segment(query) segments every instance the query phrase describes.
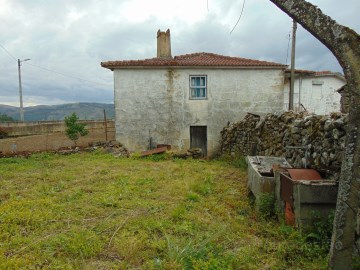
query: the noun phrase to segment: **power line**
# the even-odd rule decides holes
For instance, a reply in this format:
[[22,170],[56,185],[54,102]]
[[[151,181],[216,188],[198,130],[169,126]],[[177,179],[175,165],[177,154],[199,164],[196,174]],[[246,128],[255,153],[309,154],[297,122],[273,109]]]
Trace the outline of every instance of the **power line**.
[[4,47],[4,46],[0,44],[0,46],[10,57],[16,61],[18,60]]
[[26,62],[26,65],[28,65],[47,71],[56,74],[66,77],[67,77],[79,80],[84,81],[91,83],[102,85],[110,86],[111,84],[102,83],[89,80],[74,76],[66,74],[53,70],[36,65]]
[[[60,75],[71,78],[96,84],[109,86],[112,84],[107,84],[93,81],[89,80],[74,76],[66,74],[49,69],[36,65],[27,62],[23,62],[26,64],[43,70]],[[4,46],[0,44],[0,46],[10,57],[16,61],[18,61]]]
[[231,31],[230,32],[231,35],[232,33],[238,24],[242,16],[244,9],[245,4],[245,0],[243,2],[243,3],[241,12],[239,17],[235,25]]

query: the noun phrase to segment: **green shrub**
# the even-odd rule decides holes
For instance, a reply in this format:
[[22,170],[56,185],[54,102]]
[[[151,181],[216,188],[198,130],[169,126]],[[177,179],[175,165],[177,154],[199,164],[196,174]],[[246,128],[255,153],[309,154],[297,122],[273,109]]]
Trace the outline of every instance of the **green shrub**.
[[65,129],[66,134],[70,140],[74,141],[75,146],[76,144],[77,139],[78,140],[80,136],[84,136],[88,134],[89,133],[87,129],[86,130],[86,125],[83,123],[79,123],[79,117],[75,114],[77,113],[72,113],[72,114],[64,119],[66,127],[66,131]]
[[330,247],[332,232],[333,229],[334,211],[332,211],[325,217],[321,216],[319,212],[314,211],[312,214],[312,224],[304,230],[306,236],[305,236],[307,241],[315,243],[319,245],[323,248],[328,251]]

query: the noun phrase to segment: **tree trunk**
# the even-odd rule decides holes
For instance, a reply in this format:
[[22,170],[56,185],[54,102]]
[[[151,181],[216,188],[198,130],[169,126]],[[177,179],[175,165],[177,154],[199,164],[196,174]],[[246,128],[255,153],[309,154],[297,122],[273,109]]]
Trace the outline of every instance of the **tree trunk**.
[[338,196],[335,215],[331,247],[330,252],[329,269],[351,269],[352,255],[355,242],[355,225],[360,202],[360,116],[360,37],[356,32],[349,28],[338,24],[328,16],[322,13],[320,9],[313,5],[303,0],[269,0],[272,2],[292,18],[300,24],[325,45],[336,57],[343,69],[345,77],[347,81],[347,89],[349,93],[350,99],[349,122],[347,132],[346,147],[342,165]]

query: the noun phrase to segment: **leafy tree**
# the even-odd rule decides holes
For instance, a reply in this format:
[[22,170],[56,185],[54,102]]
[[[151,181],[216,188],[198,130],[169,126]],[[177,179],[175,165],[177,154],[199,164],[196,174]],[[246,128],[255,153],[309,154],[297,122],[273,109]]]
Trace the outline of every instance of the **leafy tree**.
[[15,121],[13,118],[5,114],[0,114],[0,122],[11,122]]
[[70,116],[65,117],[66,130],[66,134],[70,140],[74,141],[75,146],[76,144],[77,139],[78,140],[80,136],[84,136],[88,134],[89,133],[87,129],[86,128],[86,124],[77,122],[79,119],[75,112],[74,114],[73,112]]

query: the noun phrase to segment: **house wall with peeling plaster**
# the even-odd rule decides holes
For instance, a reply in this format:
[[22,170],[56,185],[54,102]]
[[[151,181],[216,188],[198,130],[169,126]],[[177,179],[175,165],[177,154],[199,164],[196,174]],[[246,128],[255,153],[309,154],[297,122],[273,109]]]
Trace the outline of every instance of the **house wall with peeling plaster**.
[[[122,143],[131,151],[142,151],[150,148],[150,137],[152,145],[161,144],[169,144],[178,150],[187,150],[190,146],[190,126],[207,126],[207,141],[208,155],[212,155],[219,145],[220,132],[228,121],[233,122],[241,120],[249,112],[262,115],[270,112],[281,111],[283,107],[283,84],[284,72],[279,69],[223,69],[219,68],[205,69],[167,68],[157,69],[145,69],[140,68],[136,69],[114,69],[115,91],[116,129],[116,140]],[[207,75],[207,100],[190,100],[189,75]]]

